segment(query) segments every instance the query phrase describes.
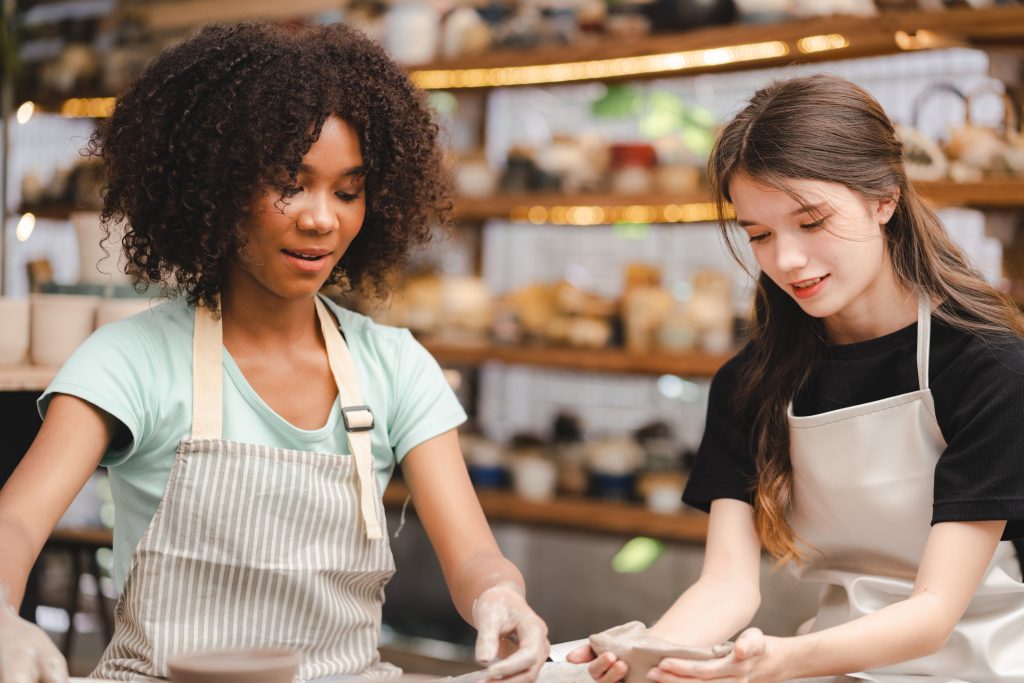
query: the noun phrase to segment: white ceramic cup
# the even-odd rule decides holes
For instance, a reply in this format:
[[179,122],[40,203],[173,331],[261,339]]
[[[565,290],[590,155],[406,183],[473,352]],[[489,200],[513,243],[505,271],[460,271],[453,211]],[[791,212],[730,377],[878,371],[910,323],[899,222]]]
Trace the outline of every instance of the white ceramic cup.
[[30,304],[28,298],[15,298],[1,297],[0,302],[0,350],[0,364],[20,364],[26,362],[29,348],[30,313]]
[[553,498],[557,489],[558,469],[554,462],[545,458],[526,456],[518,456],[510,459],[512,472],[513,488],[517,495],[527,500],[538,501],[545,501]]
[[32,364],[46,366],[60,366],[67,360],[78,346],[87,339],[94,329],[96,313],[100,300],[98,296],[59,294],[32,294],[31,299],[31,333],[30,356]]

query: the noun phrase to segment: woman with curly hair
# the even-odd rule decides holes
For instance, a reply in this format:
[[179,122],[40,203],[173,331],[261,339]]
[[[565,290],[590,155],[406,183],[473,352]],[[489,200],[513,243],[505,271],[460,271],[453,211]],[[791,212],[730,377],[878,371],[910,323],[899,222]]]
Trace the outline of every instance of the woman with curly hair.
[[380,493],[399,461],[417,510],[438,555],[456,608],[479,631],[476,654],[492,678],[517,683],[534,679],[547,653],[546,627],[526,603],[522,575],[499,551],[468,480],[455,429],[466,417],[434,361],[406,330],[383,327],[318,295],[324,285],[339,284],[367,297],[387,293],[390,277],[451,213],[450,184],[441,161],[435,125],[421,95],[375,43],[340,25],[295,29],[252,23],[208,28],[158,56],[124,94],[89,144],[108,171],[103,213],[105,225],[124,224],[128,270],[143,282],[162,286],[172,299],[130,319],[103,327],[78,349],[39,400],[44,426],[0,497],[0,587],[9,591],[0,608],[0,682],[65,679],[66,664],[38,628],[14,616],[29,570],[52,528],[97,465],[108,467],[115,504],[114,580],[121,589],[113,637],[94,675],[103,678],[167,677],[170,656],[198,648],[287,647],[302,653],[299,678],[398,675],[376,652],[384,588],[394,570]]

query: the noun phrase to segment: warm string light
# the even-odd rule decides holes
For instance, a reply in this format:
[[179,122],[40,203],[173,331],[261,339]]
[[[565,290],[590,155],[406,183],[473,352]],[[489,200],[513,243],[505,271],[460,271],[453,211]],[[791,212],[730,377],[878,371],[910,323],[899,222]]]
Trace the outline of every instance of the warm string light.
[[61,115],[65,117],[79,117],[102,118],[110,116],[113,110],[116,100],[112,97],[106,98],[74,98],[66,100],[61,107]]
[[16,111],[16,120],[21,125],[27,124],[32,117],[35,111],[35,107],[34,103],[30,101],[26,101],[20,105]]
[[699,203],[652,205],[643,204],[629,205],[613,205],[599,206],[595,205],[515,206],[510,213],[510,219],[514,222],[530,223],[536,225],[546,224],[582,226],[624,223],[678,223],[707,222],[717,220],[718,214],[714,203]]
[[763,42],[651,55],[550,64],[509,67],[412,71],[411,77],[418,86],[425,89],[447,89],[512,86],[587,80],[597,80],[641,75],[684,71],[736,63],[781,58],[790,54],[790,46],[782,41]]
[[799,51],[805,54],[815,53],[847,48],[850,44],[848,39],[841,34],[825,34],[821,35],[808,36],[797,40],[797,47]]
[[19,220],[15,232],[18,241],[23,242],[27,241],[31,235],[36,225],[36,218],[34,214],[30,213],[24,213]]

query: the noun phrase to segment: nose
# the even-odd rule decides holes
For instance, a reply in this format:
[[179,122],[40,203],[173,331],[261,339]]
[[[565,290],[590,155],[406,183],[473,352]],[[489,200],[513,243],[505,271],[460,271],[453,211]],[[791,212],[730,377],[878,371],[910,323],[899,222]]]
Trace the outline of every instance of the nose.
[[784,234],[780,231],[775,240],[775,256],[776,265],[780,272],[796,271],[804,268],[808,263],[808,257],[807,252],[799,236]]
[[311,193],[307,201],[298,207],[297,226],[301,231],[310,231],[322,234],[328,233],[338,228],[338,218],[332,210],[328,199],[324,197],[319,197]]

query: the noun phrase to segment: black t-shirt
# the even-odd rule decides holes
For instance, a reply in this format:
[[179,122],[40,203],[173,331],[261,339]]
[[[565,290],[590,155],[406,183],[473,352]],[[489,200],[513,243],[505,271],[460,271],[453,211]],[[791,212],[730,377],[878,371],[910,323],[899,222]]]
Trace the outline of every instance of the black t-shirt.
[[[1024,550],[1024,340],[1008,337],[989,340],[944,324],[932,317],[929,378],[938,424],[947,444],[935,468],[932,522],[1007,520],[1003,540],[1013,540],[1019,551]],[[869,341],[829,347],[824,362],[793,402],[794,414],[805,417],[912,392],[919,388],[916,361],[917,323],[895,332]],[[734,390],[740,380],[737,372],[747,350],[742,351],[719,370],[712,381],[704,436],[683,499],[689,505],[708,511],[713,500],[724,497],[752,503],[755,474],[750,424],[736,414],[733,404]]]

